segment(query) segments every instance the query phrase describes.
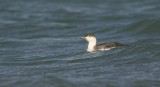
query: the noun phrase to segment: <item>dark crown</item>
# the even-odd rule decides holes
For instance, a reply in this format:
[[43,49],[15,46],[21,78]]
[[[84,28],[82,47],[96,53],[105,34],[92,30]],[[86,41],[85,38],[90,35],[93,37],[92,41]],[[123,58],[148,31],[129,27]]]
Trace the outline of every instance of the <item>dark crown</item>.
[[90,37],[95,37],[95,35],[93,34],[89,34],[85,35],[85,37],[89,36]]

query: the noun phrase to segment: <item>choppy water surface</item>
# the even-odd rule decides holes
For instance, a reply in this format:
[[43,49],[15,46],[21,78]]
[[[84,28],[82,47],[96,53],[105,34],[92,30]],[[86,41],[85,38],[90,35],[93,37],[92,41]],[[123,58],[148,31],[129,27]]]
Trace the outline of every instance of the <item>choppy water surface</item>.
[[[70,0],[66,1],[61,0],[57,1],[47,0],[1,0],[0,3],[0,87],[160,87],[160,9],[159,0],[121,0],[117,1],[111,0]],[[99,43],[110,41],[118,41],[130,45],[129,47],[123,47],[107,51],[92,53],[87,53],[86,51],[87,43],[83,40],[80,37],[88,33],[92,33],[96,34]]]

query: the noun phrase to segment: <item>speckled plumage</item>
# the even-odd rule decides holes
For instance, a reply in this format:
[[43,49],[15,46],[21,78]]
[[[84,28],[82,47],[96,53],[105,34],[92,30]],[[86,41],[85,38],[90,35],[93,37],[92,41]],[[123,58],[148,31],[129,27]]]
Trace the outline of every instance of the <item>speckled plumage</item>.
[[106,49],[110,49],[122,46],[124,44],[121,44],[117,42],[107,42],[109,43],[104,43],[96,45],[94,48],[95,50],[104,49],[105,50]]

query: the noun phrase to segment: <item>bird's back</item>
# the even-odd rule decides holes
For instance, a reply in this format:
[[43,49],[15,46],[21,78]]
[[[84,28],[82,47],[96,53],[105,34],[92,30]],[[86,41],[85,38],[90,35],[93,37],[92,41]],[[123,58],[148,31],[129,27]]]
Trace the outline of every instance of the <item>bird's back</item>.
[[116,42],[107,42],[109,43],[105,43],[99,44],[95,46],[95,50],[110,50],[110,49],[118,47],[123,46],[123,44]]

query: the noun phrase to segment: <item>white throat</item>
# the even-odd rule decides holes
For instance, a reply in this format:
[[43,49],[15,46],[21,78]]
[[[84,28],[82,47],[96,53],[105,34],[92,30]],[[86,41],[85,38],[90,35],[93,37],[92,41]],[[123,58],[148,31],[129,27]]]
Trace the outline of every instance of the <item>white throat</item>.
[[96,46],[96,41],[97,40],[88,42],[88,47],[87,51],[90,52],[91,52],[95,51],[94,47]]

